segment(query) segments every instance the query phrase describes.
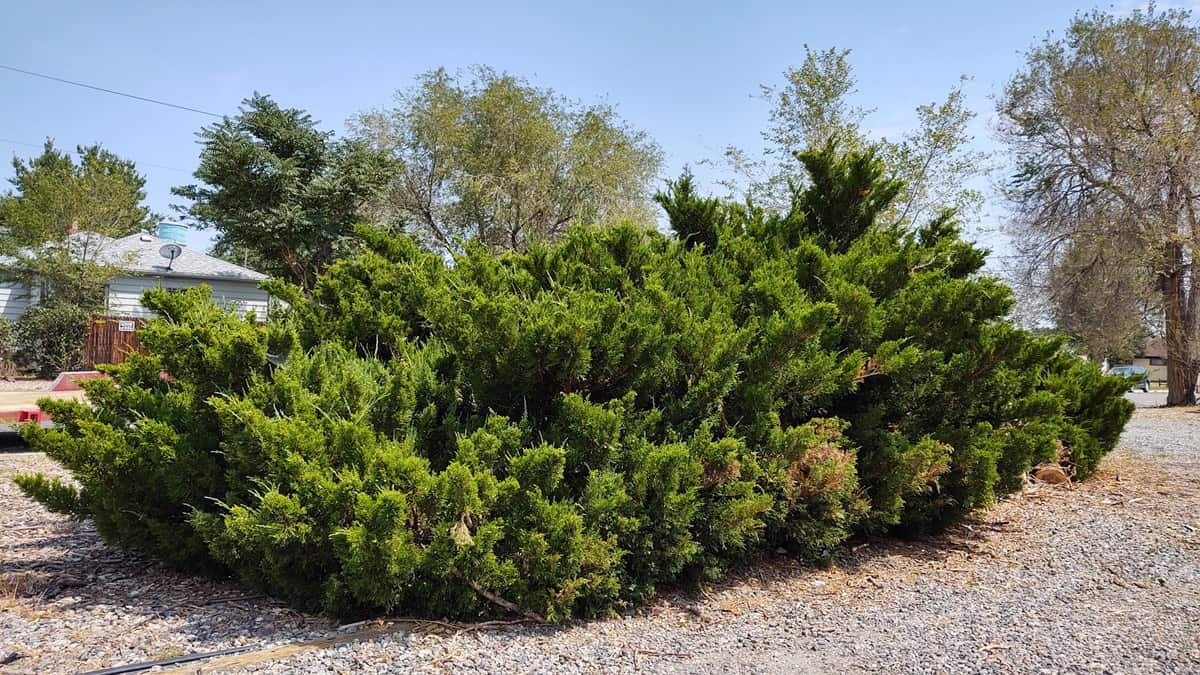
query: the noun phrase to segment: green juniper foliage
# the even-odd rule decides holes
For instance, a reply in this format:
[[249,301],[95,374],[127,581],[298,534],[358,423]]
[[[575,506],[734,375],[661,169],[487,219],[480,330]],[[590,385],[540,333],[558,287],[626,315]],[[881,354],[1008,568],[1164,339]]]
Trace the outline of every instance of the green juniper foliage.
[[203,291],[146,293],[145,303],[163,316],[142,330],[147,353],[111,369],[113,379],[86,384],[92,405],[45,401],[61,428],[23,430],[30,442],[71,469],[81,487],[21,476],[20,486],[52,508],[92,519],[108,541],[152,552],[178,565],[227,571],[302,608],[352,617],[391,611],[460,618],[501,611],[496,597],[553,621],[602,614],[644,599],[664,584],[716,578],[740,561],[782,546],[803,559],[824,559],[854,533],[933,532],[1019,486],[1033,463],[1062,460],[1084,477],[1113,445],[1132,408],[1121,396],[1127,385],[1064,351],[1060,340],[1030,335],[1003,320],[1013,303],[1009,289],[979,273],[986,253],[963,241],[948,213],[913,232],[879,226],[874,218],[898,192],[871,153],[841,155],[827,148],[799,157],[814,178],[785,215],[698,196],[688,175],[659,197],[676,237],[633,225],[573,229],[561,241],[498,254],[476,243],[450,264],[407,238],[363,229],[364,249],[334,264],[307,295],[279,283],[272,289],[292,306],[286,321],[264,326],[217,310]]

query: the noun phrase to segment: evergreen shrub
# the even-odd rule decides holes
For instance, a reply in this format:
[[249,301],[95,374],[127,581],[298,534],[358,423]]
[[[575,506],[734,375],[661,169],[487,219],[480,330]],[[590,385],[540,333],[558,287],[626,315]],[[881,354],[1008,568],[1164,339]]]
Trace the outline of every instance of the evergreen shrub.
[[932,532],[1020,487],[1032,464],[1062,459],[1084,478],[1114,443],[1132,408],[1122,397],[1126,383],[1067,353],[1059,339],[1035,336],[1004,320],[1014,301],[1008,288],[981,273],[986,253],[961,239],[949,213],[914,230],[883,226],[878,217],[898,190],[871,153],[841,156],[828,149],[801,155],[814,179],[783,215],[697,195],[687,175],[660,197],[674,236],[632,225],[573,229],[559,242],[499,254],[474,243],[451,264],[405,237],[362,229],[363,250],[334,264],[309,295],[277,283],[271,290],[291,304],[288,317],[265,326],[216,309],[204,291],[148,292],[144,302],[163,317],[141,329],[146,353],[110,370],[114,379],[86,383],[91,404],[45,401],[59,429],[24,428],[27,439],[72,470],[80,487],[31,475],[18,478],[21,487],[53,509],[92,519],[105,539],[189,567],[231,573],[302,608],[347,617],[393,612],[468,618],[513,608],[554,621],[604,614],[643,600],[663,585],[718,578],[736,563],[781,547],[806,560],[825,560],[851,535]]
[[65,371],[77,370],[82,364],[87,337],[90,312],[83,307],[69,302],[52,301],[44,304],[30,306],[19,319],[14,322],[12,334],[15,353],[22,366],[36,371],[41,377],[48,378]]

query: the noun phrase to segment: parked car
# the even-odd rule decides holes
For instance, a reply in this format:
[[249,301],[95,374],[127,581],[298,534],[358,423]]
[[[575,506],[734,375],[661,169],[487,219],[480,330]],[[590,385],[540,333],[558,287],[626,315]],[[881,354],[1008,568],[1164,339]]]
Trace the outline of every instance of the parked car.
[[1141,366],[1129,365],[1124,365],[1111,368],[1108,372],[1109,375],[1116,375],[1128,378],[1133,378],[1140,375],[1143,379],[1138,383],[1134,385],[1133,389],[1139,389],[1144,392],[1150,392],[1150,382],[1146,368]]

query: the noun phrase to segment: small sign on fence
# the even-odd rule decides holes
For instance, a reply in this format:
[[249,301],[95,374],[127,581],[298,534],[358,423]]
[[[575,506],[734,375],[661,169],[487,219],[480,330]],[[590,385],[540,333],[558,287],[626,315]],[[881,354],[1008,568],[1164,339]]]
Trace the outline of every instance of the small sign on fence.
[[118,332],[134,332],[136,328],[135,322],[131,320],[118,320]]

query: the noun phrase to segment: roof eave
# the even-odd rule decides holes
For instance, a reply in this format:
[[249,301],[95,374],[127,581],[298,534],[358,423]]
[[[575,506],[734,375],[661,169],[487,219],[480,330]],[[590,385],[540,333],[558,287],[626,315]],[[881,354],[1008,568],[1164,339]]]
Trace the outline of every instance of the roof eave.
[[180,272],[155,272],[139,270],[123,270],[123,274],[128,276],[135,277],[175,278],[186,279],[212,281],[227,281],[251,283],[257,285],[269,278],[265,276],[259,279],[240,277],[234,277],[219,275],[206,275],[198,273]]

